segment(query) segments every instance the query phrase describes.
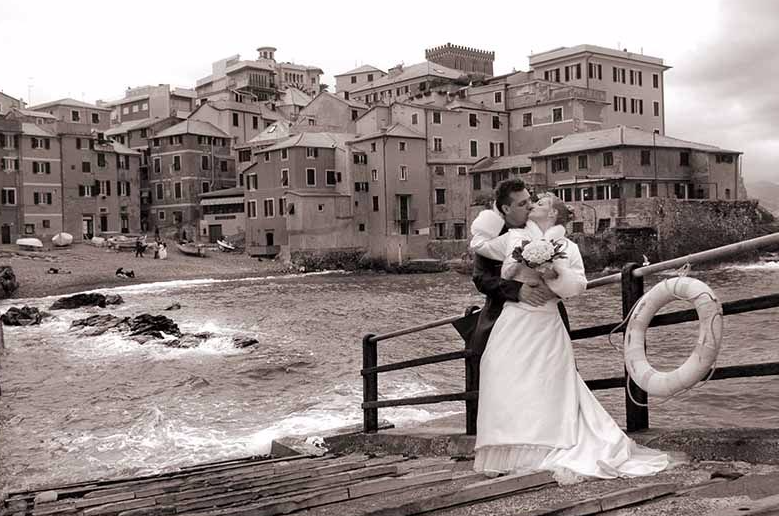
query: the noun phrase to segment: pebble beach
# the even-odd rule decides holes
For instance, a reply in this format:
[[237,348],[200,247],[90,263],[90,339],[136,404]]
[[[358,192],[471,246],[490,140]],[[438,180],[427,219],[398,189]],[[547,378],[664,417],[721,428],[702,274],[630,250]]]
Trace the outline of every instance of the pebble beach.
[[[13,298],[27,298],[68,294],[87,290],[163,281],[198,279],[232,279],[282,274],[290,272],[289,266],[279,261],[266,259],[261,261],[242,253],[228,253],[210,249],[204,258],[185,255],[169,243],[167,258],[163,260],[153,258],[153,252],[146,252],[143,257],[135,257],[134,251],[121,251],[84,244],[76,244],[68,247],[39,251],[19,251],[15,245],[0,246],[0,265],[11,265],[19,284],[19,289],[14,293]],[[121,268],[134,271],[135,278],[116,277],[116,269]],[[58,269],[57,275],[49,273],[50,269]]]

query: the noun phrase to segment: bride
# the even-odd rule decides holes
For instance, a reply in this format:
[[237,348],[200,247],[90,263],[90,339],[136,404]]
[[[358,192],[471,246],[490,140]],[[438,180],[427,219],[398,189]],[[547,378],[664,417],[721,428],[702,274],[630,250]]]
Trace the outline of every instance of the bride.
[[[560,483],[573,483],[586,477],[607,478],[653,475],[669,465],[667,455],[638,445],[624,434],[590,391],[576,370],[571,342],[556,308],[556,299],[535,308],[523,302],[507,302],[492,331],[481,361],[475,464],[474,469],[489,475],[534,470],[551,470]],[[499,237],[493,228],[501,226],[491,219],[500,216],[493,210],[484,210],[473,223],[471,247],[477,254],[504,262],[501,276],[525,282],[543,282],[562,299],[582,294],[587,284],[582,259],[577,245],[565,237],[564,223],[568,221],[569,211],[565,204],[552,194],[544,194],[531,209],[526,227],[513,229]],[[565,257],[557,259],[543,275],[512,258],[512,250],[524,241],[542,239],[563,243]]]

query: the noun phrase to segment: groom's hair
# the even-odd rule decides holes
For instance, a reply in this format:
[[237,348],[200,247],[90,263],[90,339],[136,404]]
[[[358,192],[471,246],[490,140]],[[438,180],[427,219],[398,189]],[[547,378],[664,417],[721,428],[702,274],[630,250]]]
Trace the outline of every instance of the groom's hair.
[[495,191],[496,207],[502,212],[502,205],[511,205],[511,195],[513,192],[517,192],[525,190],[526,186],[523,180],[519,179],[511,179],[500,182]]

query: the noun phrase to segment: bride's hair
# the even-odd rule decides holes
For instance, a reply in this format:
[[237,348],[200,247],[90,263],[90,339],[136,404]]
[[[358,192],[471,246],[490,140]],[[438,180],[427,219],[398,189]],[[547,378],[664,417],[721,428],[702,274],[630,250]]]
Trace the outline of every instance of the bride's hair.
[[557,216],[555,222],[556,225],[564,225],[573,219],[573,213],[570,207],[556,195],[547,191],[546,193],[539,194],[538,198],[545,197],[549,197],[552,201],[551,208],[557,212]]

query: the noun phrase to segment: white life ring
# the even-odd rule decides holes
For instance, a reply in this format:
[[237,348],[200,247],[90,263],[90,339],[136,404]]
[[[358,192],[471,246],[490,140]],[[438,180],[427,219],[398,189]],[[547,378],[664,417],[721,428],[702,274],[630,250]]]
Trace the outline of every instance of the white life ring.
[[[624,348],[625,363],[629,375],[635,383],[650,395],[668,397],[690,388],[709,374],[716,360],[721,345],[723,321],[721,304],[712,290],[702,281],[687,277],[679,277],[665,280],[657,284],[637,302],[631,314],[625,335]],[[662,372],[655,369],[648,362],[645,350],[645,336],[648,325],[659,309],[670,302],[681,299],[691,302],[696,309],[700,323],[698,341],[690,357],[678,368],[669,372]]]

